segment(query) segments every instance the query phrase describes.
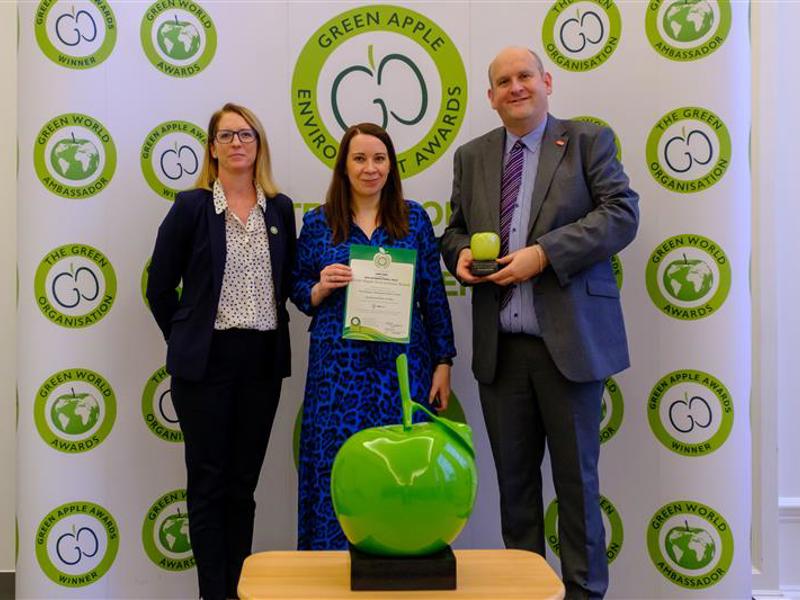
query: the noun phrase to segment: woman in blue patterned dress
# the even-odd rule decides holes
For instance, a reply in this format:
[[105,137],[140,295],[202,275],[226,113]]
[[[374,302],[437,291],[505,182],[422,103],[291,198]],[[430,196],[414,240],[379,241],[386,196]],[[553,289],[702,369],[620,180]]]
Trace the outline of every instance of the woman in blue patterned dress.
[[[298,550],[341,549],[348,543],[335,517],[330,496],[330,475],[333,458],[346,439],[361,429],[401,422],[401,406],[395,368],[395,358],[402,353],[408,354],[412,398],[440,410],[446,409],[450,391],[450,367],[455,351],[450,313],[441,273],[438,244],[428,215],[417,202],[403,200],[400,176],[394,147],[387,133],[375,124],[365,123],[349,127],[342,140],[325,204],[305,215],[298,244],[291,299],[301,311],[311,316],[309,355],[300,444],[298,527]],[[342,339],[345,291],[352,278],[348,265],[350,244],[416,249],[417,256],[410,340],[409,345]]]

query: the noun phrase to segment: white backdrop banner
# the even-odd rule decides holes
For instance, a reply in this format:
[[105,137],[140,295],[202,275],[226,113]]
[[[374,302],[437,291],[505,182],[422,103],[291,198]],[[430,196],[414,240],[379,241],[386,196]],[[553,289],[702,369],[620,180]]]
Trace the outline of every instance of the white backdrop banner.
[[[749,47],[747,2],[703,0],[373,3],[199,1],[118,2],[47,0],[19,3],[19,546],[17,590],[20,598],[179,598],[193,595],[196,583],[186,512],[182,436],[171,403],[164,344],[142,294],[156,229],[178,191],[194,185],[210,114],[228,100],[248,105],[261,117],[268,132],[277,180],[295,203],[297,220],[323,200],[339,138],[348,124],[368,120],[384,125],[397,143],[406,196],[424,204],[439,235],[448,220],[453,150],[500,123],[486,99],[488,62],[506,44],[527,45],[540,52],[555,81],[550,110],[557,116],[608,124],[615,131],[622,160],[641,199],[641,225],[637,240],[614,260],[628,327],[633,366],[606,382],[602,428],[601,489],[611,575],[611,598],[744,598],[750,595],[750,300]],[[293,376],[286,382],[257,496],[255,550],[291,549],[295,546],[297,425],[306,368],[307,319],[293,310]],[[470,292],[443,271],[454,319],[458,352],[453,374],[454,397],[447,415],[467,421],[475,431],[480,482],[476,509],[456,547],[501,548],[496,480],[470,365]],[[549,560],[558,569],[557,502],[548,482],[545,501]]]

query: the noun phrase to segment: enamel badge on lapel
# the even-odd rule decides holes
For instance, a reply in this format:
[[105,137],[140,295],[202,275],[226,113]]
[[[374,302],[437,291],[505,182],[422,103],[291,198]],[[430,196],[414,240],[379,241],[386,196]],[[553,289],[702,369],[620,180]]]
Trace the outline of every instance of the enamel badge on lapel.
[[562,138],[561,138],[557,140],[556,139],[555,144],[560,147],[564,147],[566,143],[566,140]]
[[278,231],[277,227],[273,225],[274,226],[270,226],[270,233],[274,235],[275,235],[279,232]]

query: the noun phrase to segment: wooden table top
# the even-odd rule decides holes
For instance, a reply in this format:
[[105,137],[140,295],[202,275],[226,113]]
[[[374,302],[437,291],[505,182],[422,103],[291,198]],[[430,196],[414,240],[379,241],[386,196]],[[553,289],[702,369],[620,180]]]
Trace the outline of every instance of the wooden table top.
[[555,573],[540,555],[520,550],[454,550],[457,560],[457,589],[445,591],[350,591],[349,553],[345,551],[272,551],[258,553],[246,558],[238,588],[241,600],[283,599],[302,600],[317,600],[358,598],[364,600],[373,598],[388,599],[400,598],[431,599],[443,598],[454,599],[494,599],[559,600],[564,598],[564,586]]

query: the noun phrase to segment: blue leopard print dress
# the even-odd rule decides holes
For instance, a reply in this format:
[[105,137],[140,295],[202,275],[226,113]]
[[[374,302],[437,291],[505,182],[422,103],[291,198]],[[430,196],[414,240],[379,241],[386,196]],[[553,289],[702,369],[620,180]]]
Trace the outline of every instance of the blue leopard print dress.
[[[298,516],[298,550],[344,549],[348,543],[335,516],[330,495],[330,475],[333,459],[345,440],[362,429],[401,422],[401,404],[395,369],[395,358],[404,351],[408,356],[412,399],[427,402],[435,359],[455,356],[451,318],[441,272],[438,246],[429,217],[418,203],[406,200],[409,211],[409,234],[401,240],[391,241],[383,227],[377,227],[370,240],[357,225],[351,222],[349,239],[338,245],[332,245],[332,234],[321,207],[305,214],[298,243],[291,298],[300,310],[311,316],[309,355],[300,440]],[[417,249],[417,260],[410,340],[409,345],[341,339],[346,287],[337,290],[316,307],[310,305],[311,287],[319,281],[320,270],[332,263],[348,264],[350,244]]]

